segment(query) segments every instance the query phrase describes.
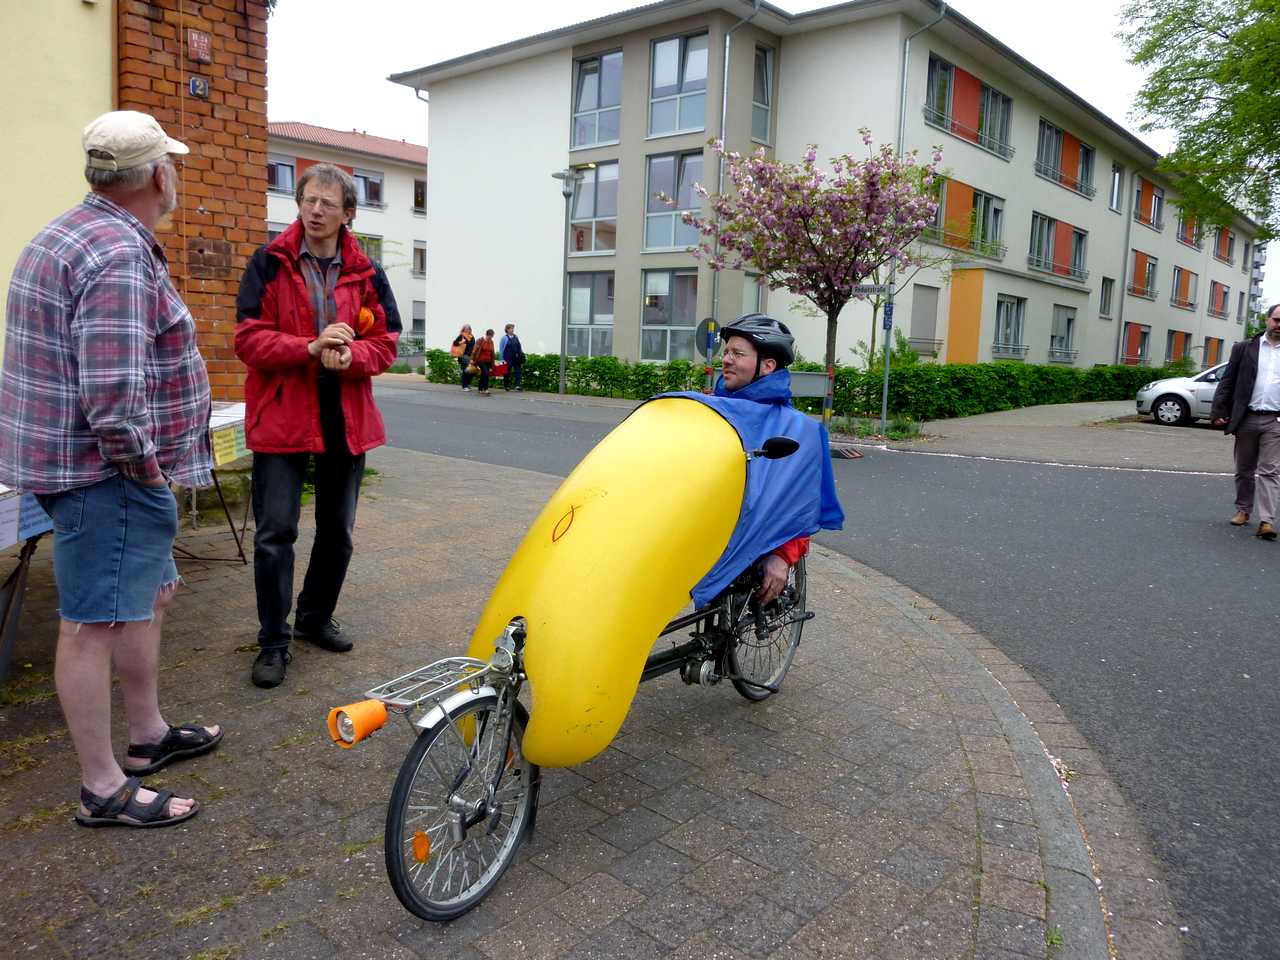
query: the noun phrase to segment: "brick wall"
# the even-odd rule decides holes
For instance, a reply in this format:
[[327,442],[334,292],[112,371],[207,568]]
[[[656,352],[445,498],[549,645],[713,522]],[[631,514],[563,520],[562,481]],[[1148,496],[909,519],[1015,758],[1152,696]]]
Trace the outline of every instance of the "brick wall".
[[[215,399],[242,400],[244,371],[233,352],[236,289],[247,258],[266,240],[266,13],[264,3],[251,0],[121,0],[118,4],[118,108],[144,111],[154,115],[168,133],[191,147],[183,169],[179,208],[173,213],[171,226],[159,230],[175,283],[196,319],[201,350],[207,362]],[[211,62],[199,62],[200,47],[189,42],[191,29],[207,36]],[[191,93],[190,79],[207,80],[207,99]]]

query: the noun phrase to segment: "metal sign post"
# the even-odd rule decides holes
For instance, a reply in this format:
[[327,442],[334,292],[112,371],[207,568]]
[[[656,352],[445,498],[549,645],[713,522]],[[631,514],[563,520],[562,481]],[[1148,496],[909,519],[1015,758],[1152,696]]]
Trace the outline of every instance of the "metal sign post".
[[885,332],[884,339],[885,358],[882,397],[882,407],[880,423],[880,434],[887,437],[887,411],[891,354],[891,338],[893,323],[893,305],[892,292],[890,298],[884,306],[883,328]]
[[700,343],[704,345],[705,367],[705,387],[704,392],[711,393],[714,387],[714,372],[713,359],[720,325],[714,317],[709,317],[702,320],[696,329],[694,338],[695,348]]

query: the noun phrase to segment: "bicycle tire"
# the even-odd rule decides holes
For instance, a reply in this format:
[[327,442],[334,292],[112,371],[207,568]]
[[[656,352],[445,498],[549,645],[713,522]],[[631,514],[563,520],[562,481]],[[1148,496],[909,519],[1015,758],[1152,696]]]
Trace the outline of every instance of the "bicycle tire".
[[[724,616],[731,632],[727,653],[727,664],[731,681],[738,693],[749,701],[757,702],[768,698],[782,682],[794,658],[801,636],[803,621],[787,622],[767,630],[764,639],[759,636],[749,615],[751,592],[730,594],[724,601]],[[802,556],[788,573],[784,596],[790,596],[790,602],[781,605],[772,622],[803,614],[806,610],[807,578],[805,560]]]
[[[486,794],[493,772],[493,746],[480,740],[470,748],[461,730],[468,726],[482,738],[489,729],[496,738],[499,698],[490,694],[462,703],[419,735],[401,767],[389,802],[384,837],[384,855],[389,879],[398,899],[408,911],[423,919],[440,922],[458,918],[476,906],[494,888],[513,861],[535,818],[540,770],[524,758],[521,747],[529,716],[523,706],[515,702],[510,748],[506,764],[512,774],[504,776],[496,793],[502,797],[505,781],[514,786],[497,811],[468,829],[461,842],[450,839],[447,801],[452,794],[473,801]],[[475,750],[477,765],[463,778],[465,750]],[[441,869],[447,870],[442,882],[436,882]],[[459,780],[458,786],[450,794],[450,784]]]

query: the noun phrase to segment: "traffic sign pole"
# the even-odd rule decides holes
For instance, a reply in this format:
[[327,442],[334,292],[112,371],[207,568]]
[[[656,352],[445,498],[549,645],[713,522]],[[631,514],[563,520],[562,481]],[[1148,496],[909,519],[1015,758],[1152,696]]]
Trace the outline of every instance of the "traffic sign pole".
[[887,414],[891,352],[894,301],[891,287],[890,289],[889,299],[884,306],[884,314],[883,325],[885,333],[884,338],[885,361],[882,394],[882,406],[880,424],[880,434],[887,437]]

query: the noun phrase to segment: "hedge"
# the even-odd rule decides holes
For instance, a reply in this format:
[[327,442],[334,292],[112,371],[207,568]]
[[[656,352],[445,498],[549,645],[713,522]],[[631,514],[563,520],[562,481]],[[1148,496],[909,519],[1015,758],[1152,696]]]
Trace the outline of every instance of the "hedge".
[[[917,421],[937,420],[1043,404],[1132,399],[1141,385],[1164,376],[1175,375],[1175,371],[1123,365],[1094,367],[1085,369],[1001,361],[983,364],[948,364],[918,363],[890,369],[889,410]],[[701,389],[703,364],[680,359],[666,363],[630,362],[607,356],[567,358],[567,388],[571,394],[641,399],[666,391]],[[882,367],[869,371],[840,365],[836,373],[834,413],[852,416],[878,415],[881,405]],[[523,372],[523,386],[529,391],[557,392],[559,375],[559,355],[529,355]],[[426,351],[426,379],[436,383],[460,383],[460,372],[456,359],[443,350]],[[821,400],[796,400],[797,406],[815,412],[821,409]],[[797,370],[822,370],[821,363],[796,363]]]

